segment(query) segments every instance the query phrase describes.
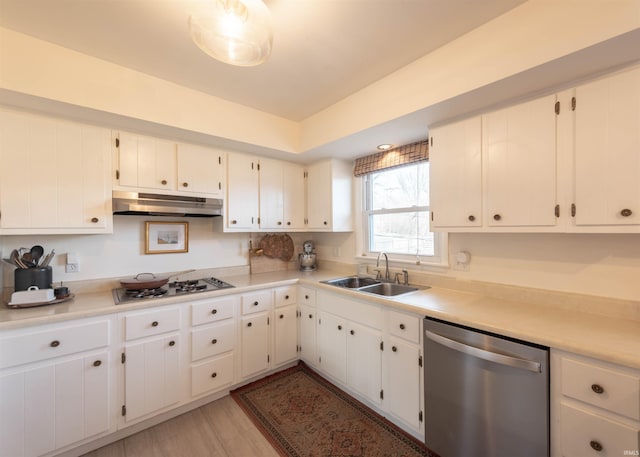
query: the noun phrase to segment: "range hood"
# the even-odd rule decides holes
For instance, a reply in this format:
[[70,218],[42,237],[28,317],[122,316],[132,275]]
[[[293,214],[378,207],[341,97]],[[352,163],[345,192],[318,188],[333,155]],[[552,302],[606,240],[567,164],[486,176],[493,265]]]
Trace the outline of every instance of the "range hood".
[[207,217],[222,216],[222,211],[223,199],[170,195],[136,192],[120,191],[113,191],[113,214],[120,215],[177,216]]

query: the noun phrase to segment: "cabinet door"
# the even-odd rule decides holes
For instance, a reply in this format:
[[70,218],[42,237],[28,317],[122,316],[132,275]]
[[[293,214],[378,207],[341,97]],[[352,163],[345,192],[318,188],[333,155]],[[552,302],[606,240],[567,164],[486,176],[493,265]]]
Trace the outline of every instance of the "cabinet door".
[[[398,338],[390,337],[387,344],[385,344],[383,377],[384,387],[384,407],[396,417],[416,431],[420,431],[421,424],[420,419],[421,406],[420,381],[421,368],[419,363],[420,357],[420,351],[418,346],[407,343]],[[402,376],[397,375],[402,372]]]
[[640,69],[636,68],[576,88],[575,131],[575,202],[576,206],[575,223],[580,226],[591,225],[640,225]]
[[485,221],[489,227],[543,226],[556,226],[555,208],[556,204],[556,116],[555,109],[556,96],[552,95],[525,103],[482,115],[484,180],[486,200]]
[[354,389],[373,402],[379,404],[381,400],[381,361],[382,357],[381,344],[381,332],[376,330],[349,322],[348,324],[347,345],[347,384]]
[[297,308],[295,304],[274,309],[274,365],[280,365],[297,359],[297,342],[298,338],[297,325]]
[[432,228],[449,227],[480,227],[482,223],[482,201],[481,116],[476,117],[433,129],[431,133],[431,146],[429,152],[430,182],[430,206],[432,214]]
[[169,141],[123,132],[119,132],[118,158],[119,162],[118,184],[125,187],[176,191],[176,159],[175,144]]
[[[0,229],[6,229],[5,233],[35,233],[100,233],[109,232],[112,226],[110,177],[110,132],[105,129],[50,118],[0,110],[0,210]],[[48,232],[44,229],[56,229]]]
[[173,334],[135,344],[127,345],[125,351],[126,356],[125,369],[125,401],[126,411],[125,420],[129,422],[146,415],[160,410],[178,402],[180,398],[180,379],[184,376],[180,371],[180,340],[178,334]]
[[317,364],[316,351],[316,311],[315,307],[304,305],[300,305],[299,336],[300,358],[313,367]]
[[317,345],[319,363],[318,367],[327,374],[343,384],[346,384],[347,378],[347,343],[346,338],[347,334],[345,320],[331,314],[320,312],[318,314],[318,347]]
[[284,228],[283,218],[284,212],[284,203],[283,184],[284,180],[283,173],[284,171],[283,162],[269,159],[260,159],[259,195],[260,203],[260,228],[267,229],[280,229]]
[[332,194],[331,171],[331,162],[327,161],[322,161],[309,166],[307,170],[307,228],[318,230],[329,230],[332,222],[331,218],[332,204],[333,198]]
[[177,149],[177,161],[178,165],[177,174],[178,190],[185,193],[200,194],[222,197],[223,193],[224,157],[224,152],[215,149],[189,144],[178,144]]
[[285,163],[283,165],[283,184],[284,214],[283,218],[284,228],[288,230],[293,229],[303,229],[305,216],[305,187],[304,170],[302,166],[292,163]]
[[109,431],[109,397],[108,393],[109,367],[108,354],[104,352],[90,356],[81,357],[0,377],[0,456],[36,456],[58,449],[92,436]]
[[241,154],[233,154],[229,153],[227,161],[227,192],[225,200],[226,210],[227,217],[225,221],[226,229],[233,230],[252,230],[257,229],[259,184],[258,175],[258,161],[254,157]]
[[246,316],[241,319],[241,374],[242,378],[247,378],[267,370],[269,366],[269,313],[264,312]]

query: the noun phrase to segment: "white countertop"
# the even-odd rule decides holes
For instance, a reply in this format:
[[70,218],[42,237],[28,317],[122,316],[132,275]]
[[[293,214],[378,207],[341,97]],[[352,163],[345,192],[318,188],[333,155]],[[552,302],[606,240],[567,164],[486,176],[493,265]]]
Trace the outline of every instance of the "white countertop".
[[[331,292],[343,294],[353,298],[382,304],[422,315],[476,328],[550,347],[600,359],[635,368],[640,368],[640,321],[623,317],[608,316],[581,311],[560,303],[556,306],[535,304],[492,298],[478,294],[437,287],[417,291],[394,298],[372,295],[324,284],[318,281],[345,276],[331,271],[307,272],[291,271],[280,271],[269,273],[224,277],[225,281],[234,284],[235,288],[189,295],[189,300],[200,300],[257,289],[298,283]],[[94,293],[79,293],[69,302],[32,308],[12,309],[3,306],[0,310],[0,331],[31,326],[184,302],[185,296],[146,300],[129,304],[115,305],[110,291]]]

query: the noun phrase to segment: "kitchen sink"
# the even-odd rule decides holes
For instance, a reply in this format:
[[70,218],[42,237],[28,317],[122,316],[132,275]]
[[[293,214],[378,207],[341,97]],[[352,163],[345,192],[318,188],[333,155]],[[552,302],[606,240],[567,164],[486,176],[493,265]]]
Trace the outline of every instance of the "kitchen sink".
[[355,291],[362,292],[384,296],[396,296],[423,289],[430,288],[427,286],[418,286],[386,282],[369,277],[355,276],[349,276],[320,282],[338,287],[347,288]]
[[369,277],[352,276],[348,277],[340,278],[324,281],[321,282],[339,287],[342,287],[352,289],[357,289],[362,287],[374,285],[381,284],[381,281]]

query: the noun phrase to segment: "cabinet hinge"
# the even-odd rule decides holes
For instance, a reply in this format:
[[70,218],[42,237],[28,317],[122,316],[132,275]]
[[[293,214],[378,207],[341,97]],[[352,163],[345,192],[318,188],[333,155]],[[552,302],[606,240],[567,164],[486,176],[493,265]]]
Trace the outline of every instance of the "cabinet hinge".
[[420,355],[418,359],[418,363],[419,367],[422,367],[423,365],[423,357]]
[[260,224],[261,223],[261,219],[259,216],[257,219],[257,223]]
[[271,318],[267,317],[267,325],[270,325],[270,319]]
[[218,185],[220,191],[221,189],[221,182],[219,182],[219,187]]
[[257,170],[260,171],[260,163],[258,163],[257,166]]
[[222,163],[221,156],[219,156],[219,163],[221,166]]
[[422,424],[423,420],[423,411],[420,411],[419,414],[419,422],[421,422]]
[[384,351],[384,343],[382,340],[380,343],[380,350],[383,351]]
[[254,170],[254,164],[252,161],[251,165],[251,169]]
[[318,321],[318,325],[321,325],[321,320],[319,317]]
[[321,356],[319,356],[318,359],[319,363],[323,362],[322,361]]
[[576,216],[576,205],[573,203],[572,202],[571,209],[571,216],[574,217]]
[[308,178],[308,171],[304,171],[303,173],[303,177],[306,178]]
[[433,223],[434,219],[434,213],[432,210],[431,215],[431,220]]
[[119,148],[120,142],[119,138],[116,137],[115,140],[115,147],[118,148]]
[[121,410],[121,414],[122,416],[126,416],[126,405],[122,405]]
[[555,106],[555,112],[558,116],[560,113],[560,102],[558,101],[556,101]]
[[555,205],[554,213],[556,218],[560,217],[560,207],[558,203],[557,205]]
[[572,111],[575,111],[576,107],[576,97],[572,97],[571,101],[571,105]]
[[120,171],[118,170],[116,170],[116,179],[120,180],[118,179],[120,179]]
[[270,355],[267,355],[267,363],[271,362],[270,361]]
[[384,395],[383,390],[380,390],[380,394],[378,395],[380,395],[380,399],[383,399],[384,397]]
[[126,361],[126,354],[123,352],[121,355],[121,362],[123,365]]
[[431,135],[430,139],[430,143],[429,146],[432,147],[433,147],[433,138]]

